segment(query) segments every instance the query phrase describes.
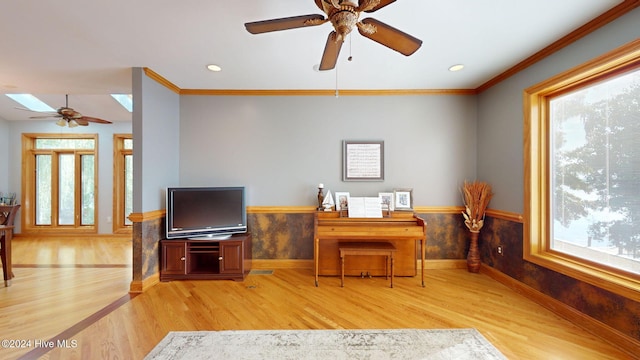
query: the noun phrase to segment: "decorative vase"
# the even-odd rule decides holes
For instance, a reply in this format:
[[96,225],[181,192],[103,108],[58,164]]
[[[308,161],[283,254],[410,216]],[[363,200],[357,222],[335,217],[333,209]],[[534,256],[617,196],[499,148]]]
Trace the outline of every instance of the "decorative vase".
[[481,265],[480,255],[479,252],[478,245],[479,231],[471,231],[471,237],[469,249],[467,259],[467,263],[468,271],[474,273],[478,273],[480,269]]

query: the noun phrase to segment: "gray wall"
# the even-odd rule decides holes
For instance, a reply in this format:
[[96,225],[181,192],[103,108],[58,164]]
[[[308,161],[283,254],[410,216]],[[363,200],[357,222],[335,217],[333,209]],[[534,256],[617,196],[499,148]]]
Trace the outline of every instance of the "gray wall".
[[523,214],[524,181],[523,176],[523,93],[525,89],[564,71],[572,68],[640,37],[640,7],[628,14],[547,58],[484,92],[478,98],[478,178],[485,180],[493,185],[495,194],[491,203],[491,208]]
[[[350,192],[352,196],[377,196],[378,192],[407,187],[414,189],[414,204],[418,206],[446,206],[462,204],[458,188],[465,179],[474,179],[476,171],[476,96],[454,95],[432,95],[428,96],[342,96],[337,98],[332,96],[180,96],[180,185],[247,186],[247,201],[249,206],[303,206],[316,204],[317,185],[324,182],[325,190]],[[342,140],[385,140],[385,178],[383,182],[342,182]]]
[[180,99],[178,95],[152,79],[146,76],[142,68],[134,68],[132,71],[134,108],[133,113],[134,165],[134,200],[133,209],[134,213],[142,213],[165,208],[164,201],[166,187],[170,184],[176,183],[178,178],[179,126],[180,128],[179,107]]

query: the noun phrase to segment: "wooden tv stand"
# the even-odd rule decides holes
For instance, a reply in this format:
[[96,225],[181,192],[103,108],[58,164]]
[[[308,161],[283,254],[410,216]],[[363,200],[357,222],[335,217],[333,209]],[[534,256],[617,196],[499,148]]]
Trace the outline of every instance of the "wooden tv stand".
[[205,280],[224,279],[242,281],[251,270],[252,252],[252,243],[250,233],[233,235],[229,239],[219,240],[212,239],[200,240],[182,239],[160,240],[161,249],[160,254],[160,281],[207,279]]
[[[426,224],[423,219],[410,212],[392,212],[390,217],[376,218],[357,218],[341,217],[339,211],[326,212],[320,211],[315,213],[314,222],[314,255],[315,285],[319,286],[319,275],[341,276],[341,264],[339,254],[339,243],[352,242],[373,242],[378,241],[391,243],[396,248],[394,268],[395,276],[417,276],[417,249],[419,245],[421,264],[421,285],[425,287],[424,278],[426,234]],[[385,263],[383,257],[366,256],[355,259],[345,266],[345,275],[359,275],[363,271],[369,272],[373,275],[385,276]]]

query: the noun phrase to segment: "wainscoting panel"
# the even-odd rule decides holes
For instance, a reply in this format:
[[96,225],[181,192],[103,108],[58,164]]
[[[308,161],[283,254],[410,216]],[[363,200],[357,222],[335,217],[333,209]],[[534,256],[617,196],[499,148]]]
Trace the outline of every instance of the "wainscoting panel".
[[[592,318],[622,334],[633,339],[636,344],[640,341],[640,303],[579,280],[523,260],[523,223],[487,216],[480,238],[481,256],[483,263],[531,288],[555,299],[580,313]],[[496,250],[498,245],[502,245],[504,255],[499,255]],[[553,304],[545,304],[553,310]]]
[[313,259],[313,223],[314,215],[311,213],[260,213],[247,213],[248,226],[253,238],[253,259]]

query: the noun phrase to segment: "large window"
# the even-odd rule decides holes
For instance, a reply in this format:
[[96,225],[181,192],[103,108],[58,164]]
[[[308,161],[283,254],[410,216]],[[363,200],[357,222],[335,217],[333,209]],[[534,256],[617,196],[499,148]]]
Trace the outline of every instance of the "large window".
[[97,166],[96,161],[97,135],[73,135],[23,134],[24,164],[23,169],[24,217],[25,233],[47,232],[96,232]]
[[640,42],[636,41],[613,52],[526,90],[525,95],[525,179],[526,183],[525,224],[525,259],[628,297],[640,300]]
[[133,142],[131,134],[114,134],[114,195],[113,218],[113,233],[131,233],[132,223],[127,217],[133,212]]

